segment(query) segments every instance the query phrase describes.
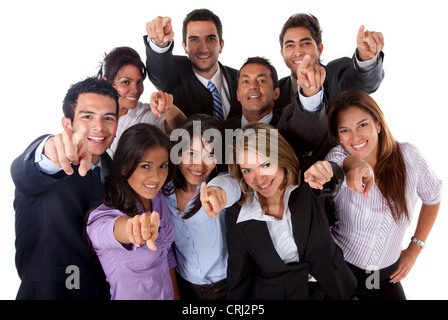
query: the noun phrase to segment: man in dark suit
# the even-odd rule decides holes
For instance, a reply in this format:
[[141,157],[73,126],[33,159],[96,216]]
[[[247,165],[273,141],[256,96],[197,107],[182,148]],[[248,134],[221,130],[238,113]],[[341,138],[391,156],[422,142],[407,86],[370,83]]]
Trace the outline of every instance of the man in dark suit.
[[[222,26],[219,17],[207,9],[199,9],[193,11],[186,16],[183,23],[183,47],[187,56],[173,56],[174,34],[170,17],[159,17],[146,24],[147,36],[144,36],[147,57],[146,64],[149,78],[158,89],[173,95],[175,104],[182,110],[187,117],[197,113],[209,114],[221,121],[233,116],[241,115],[241,106],[236,98],[237,80],[237,70],[223,65],[218,60],[219,55],[222,51],[224,44],[222,37]],[[216,88],[217,95],[213,95],[208,87],[210,80]],[[221,105],[218,115],[214,108],[215,102]]]
[[[303,160],[303,167],[307,166],[316,159],[307,160],[307,152],[316,150],[327,149],[326,145],[321,146],[322,138],[327,135],[328,120],[326,114],[326,101],[323,99],[315,110],[308,110],[300,106],[300,99],[295,99],[286,108],[279,109],[274,108],[275,103],[281,94],[276,68],[272,66],[268,59],[261,57],[252,57],[247,59],[238,72],[238,82],[237,97],[242,106],[242,115],[232,117],[224,121],[222,124],[225,129],[234,129],[242,128],[246,125],[253,122],[261,122],[269,124],[278,129],[281,134],[287,138],[289,143],[294,147],[300,159]],[[282,116],[283,109],[287,110],[286,115]],[[289,114],[294,110],[292,120]],[[299,127],[298,122],[303,124]]]
[[[355,54],[352,59],[347,57],[334,60],[325,66],[321,64],[320,59],[323,49],[320,25],[316,17],[308,14],[295,14],[288,19],[284,25],[280,35],[281,53],[286,64],[291,70],[291,76],[283,78],[279,81],[280,95],[276,102],[275,108],[282,108],[282,115],[277,126],[285,137],[294,137],[290,142],[296,151],[299,157],[303,159],[302,165],[306,167],[318,160],[322,160],[334,145],[327,133],[327,125],[325,121],[327,109],[335,97],[346,90],[356,89],[371,93],[375,92],[384,78],[382,50],[385,42],[381,33],[365,31],[363,26],[359,29],[357,39],[358,46]],[[310,118],[323,120],[316,122]],[[295,126],[287,125],[293,122]]]
[[[327,107],[331,104],[332,100],[343,91],[355,89],[364,91],[370,94],[378,89],[384,77],[383,63],[384,55],[382,51],[384,47],[383,33],[365,30],[364,26],[360,27],[357,36],[357,49],[352,58],[344,57],[332,61],[325,66],[321,63],[320,58],[323,52],[322,33],[318,19],[313,14],[293,14],[284,24],[279,37],[282,57],[285,63],[291,71],[291,75],[280,80],[280,87],[281,95],[276,102],[276,108],[284,107],[294,101],[298,93],[308,97],[313,96],[323,86],[323,95],[327,100]],[[310,56],[309,64],[311,68],[302,68],[308,73],[297,73],[298,67],[306,56]]]
[[[87,244],[84,234],[85,216],[88,211],[101,203],[105,190],[103,182],[112,161],[106,152],[114,138],[118,120],[118,92],[106,81],[89,78],[74,85],[69,89],[63,103],[64,116],[62,120],[64,131],[56,136],[45,135],[38,138],[12,163],[11,170],[12,178],[16,187],[14,203],[16,215],[16,266],[22,282],[16,298],[29,300],[78,299],[90,299],[106,297],[109,293],[100,264]],[[93,172],[102,169],[98,176]]]
[[261,122],[269,124],[275,127],[280,117],[280,112],[277,110],[274,111],[275,100],[279,98],[280,92],[278,78],[276,70],[266,58],[258,57],[252,57],[247,59],[238,72],[238,79],[237,98],[240,102],[242,107],[242,114],[237,116],[231,117],[225,120],[222,124],[225,129],[235,129],[244,127],[247,124],[254,122]]

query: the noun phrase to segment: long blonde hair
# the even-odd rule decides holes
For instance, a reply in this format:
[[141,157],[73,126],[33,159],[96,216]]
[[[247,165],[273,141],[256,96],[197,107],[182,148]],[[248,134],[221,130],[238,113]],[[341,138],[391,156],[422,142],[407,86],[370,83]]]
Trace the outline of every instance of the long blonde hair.
[[380,125],[381,131],[378,136],[378,145],[377,162],[374,169],[377,185],[386,200],[387,204],[391,210],[393,218],[397,222],[405,217],[409,220],[409,215],[406,200],[406,166],[400,149],[388,127],[383,113],[375,100],[366,93],[358,90],[351,90],[343,93],[333,101],[328,112],[329,130],[330,136],[339,144],[338,131],[339,113],[351,107],[357,107],[371,115],[375,122]]
[[[239,204],[242,205],[254,191],[244,180],[241,169],[237,161],[239,153],[248,150],[255,152],[256,154],[266,158],[272,163],[276,164],[285,171],[285,178],[280,188],[285,189],[289,186],[298,184],[300,175],[299,162],[294,150],[284,138],[279,134],[277,129],[267,124],[256,122],[248,125],[243,128],[243,134],[234,138],[233,145],[233,152],[231,152],[231,158],[229,162],[229,170],[240,183],[242,194]],[[263,208],[266,202],[263,196],[259,194],[258,199]],[[242,148],[237,145],[241,143]]]

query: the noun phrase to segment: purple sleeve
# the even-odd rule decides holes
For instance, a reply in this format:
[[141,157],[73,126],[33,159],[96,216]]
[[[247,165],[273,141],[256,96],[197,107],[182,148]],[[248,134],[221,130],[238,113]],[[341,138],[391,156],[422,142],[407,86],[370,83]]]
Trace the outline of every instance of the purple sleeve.
[[115,209],[109,208],[103,205],[102,205],[91,212],[87,224],[87,232],[93,246],[96,251],[100,250],[104,250],[116,248],[123,248],[127,250],[135,250],[135,246],[131,244],[127,245],[122,244],[116,240],[113,234],[115,221],[118,218],[125,215],[119,211]]

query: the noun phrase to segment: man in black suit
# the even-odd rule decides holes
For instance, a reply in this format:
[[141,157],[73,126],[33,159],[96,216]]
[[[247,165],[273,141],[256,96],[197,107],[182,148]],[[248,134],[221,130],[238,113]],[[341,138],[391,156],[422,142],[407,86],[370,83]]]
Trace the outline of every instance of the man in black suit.
[[[72,86],[68,91],[63,103],[64,116],[62,120],[64,131],[56,136],[45,135],[38,138],[12,163],[11,172],[16,189],[14,203],[16,215],[16,266],[22,282],[16,298],[29,300],[78,299],[91,299],[106,297],[109,293],[100,264],[87,244],[84,234],[85,216],[88,211],[101,203],[105,190],[103,183],[112,161],[106,152],[114,138],[118,120],[118,94],[111,84],[103,80],[89,78]],[[97,175],[93,172],[102,171]]]
[[[286,64],[291,70],[291,76],[283,78],[279,81],[280,97],[276,101],[276,108],[282,108],[282,115],[277,126],[284,137],[294,137],[290,142],[302,160],[302,165],[306,167],[318,160],[322,160],[334,145],[327,133],[327,125],[324,120],[329,106],[335,97],[346,90],[356,89],[371,93],[376,91],[384,78],[383,63],[384,56],[382,52],[384,41],[382,34],[378,32],[365,31],[363,26],[359,29],[357,37],[357,50],[352,59],[346,57],[334,60],[325,66],[319,61],[323,50],[322,37],[319,21],[311,14],[295,14],[289,18],[284,25],[280,35],[281,53]],[[317,122],[311,119],[321,119]]]
[[[238,82],[237,97],[242,106],[242,115],[229,118],[222,123],[224,129],[234,129],[242,128],[249,123],[258,122],[269,124],[278,129],[281,134],[286,137],[288,141],[295,149],[300,159],[303,160],[303,167],[308,166],[315,158],[311,160],[307,158],[309,152],[316,150],[327,149],[326,145],[321,145],[324,136],[327,136],[327,132],[328,122],[326,114],[326,101],[322,100],[316,109],[311,110],[301,107],[299,99],[296,99],[284,108],[280,109],[274,109],[275,103],[281,94],[276,68],[272,66],[268,59],[261,57],[252,57],[247,59],[238,72]],[[282,116],[283,109],[287,110],[286,115]],[[294,111],[292,117],[289,115]]]
[[261,57],[252,57],[247,59],[238,72],[238,79],[237,98],[240,102],[242,107],[242,115],[235,116],[227,119],[222,123],[224,129],[235,129],[244,127],[247,124],[254,122],[262,122],[271,125],[275,127],[280,117],[280,112],[277,110],[274,111],[275,100],[279,98],[280,92],[277,71],[271,64],[268,59]]
[[[221,121],[233,116],[241,115],[241,106],[236,98],[237,80],[237,70],[223,65],[218,60],[219,54],[223,51],[224,42],[222,38],[222,26],[219,17],[207,9],[198,9],[189,13],[183,21],[183,40],[182,45],[187,56],[173,56],[174,34],[170,17],[159,17],[146,24],[147,34],[144,38],[147,56],[146,65],[149,78],[158,89],[173,95],[174,102],[184,113],[187,117],[197,113],[209,114]],[[221,105],[221,115],[217,115],[214,109],[214,100],[218,100]],[[216,88],[218,95],[214,97],[208,88],[210,80]]]
[[[318,20],[313,14],[293,14],[284,24],[279,37],[282,57],[285,63],[291,71],[291,75],[280,79],[280,87],[281,95],[276,102],[276,108],[284,107],[296,99],[297,93],[301,94],[305,97],[311,97],[323,87],[323,95],[327,100],[327,107],[331,104],[332,100],[343,91],[355,89],[364,91],[370,94],[378,89],[384,77],[383,63],[384,55],[382,51],[384,47],[384,39],[381,32],[367,31],[361,25],[357,35],[357,49],[352,58],[345,57],[334,60],[325,65],[321,63],[320,58],[324,48],[322,42],[322,31]],[[309,67],[301,69],[307,72],[297,73],[298,67],[306,56],[310,56]]]

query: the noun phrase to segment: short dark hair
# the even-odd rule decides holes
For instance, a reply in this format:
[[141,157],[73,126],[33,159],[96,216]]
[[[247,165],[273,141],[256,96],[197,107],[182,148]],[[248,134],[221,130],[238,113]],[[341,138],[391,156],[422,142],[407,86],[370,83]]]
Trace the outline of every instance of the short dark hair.
[[146,68],[139,55],[135,50],[129,47],[116,47],[107,54],[105,54],[103,61],[100,66],[97,76],[98,79],[105,77],[108,82],[113,83],[118,73],[124,66],[131,65],[135,66],[140,72],[142,79],[146,79]]
[[238,72],[237,79],[239,79],[241,70],[247,65],[250,64],[260,64],[266,66],[270,71],[274,89],[278,88],[279,86],[278,76],[277,72],[275,68],[270,62],[267,58],[256,56],[258,57],[251,57],[247,59],[241,67]]
[[196,9],[189,13],[186,17],[183,22],[182,34],[183,38],[183,41],[186,45],[187,41],[186,37],[187,33],[187,24],[191,21],[211,21],[215,24],[218,34],[220,44],[222,41],[222,26],[220,18],[215,14],[211,11],[207,9]]
[[[127,215],[132,217],[141,212],[137,206],[139,198],[138,194],[133,190],[127,181],[131,176],[139,164],[145,153],[151,148],[161,147],[167,150],[168,154],[168,176],[161,190],[165,196],[171,193],[169,184],[174,175],[175,167],[169,157],[172,145],[168,137],[156,126],[145,123],[140,123],[127,128],[120,138],[116,150],[114,154],[113,165],[107,181],[107,192],[105,196],[104,203],[119,210]],[[145,210],[149,210],[149,208],[141,208]]]
[[71,86],[68,91],[63,101],[63,106],[62,106],[64,117],[69,118],[73,122],[79,95],[85,93],[93,93],[109,97],[113,99],[116,103],[116,113],[118,116],[119,108],[119,95],[115,88],[112,85],[112,84],[104,80],[98,79],[94,77],[90,77]]
[[290,16],[283,26],[281,32],[279,36],[280,46],[283,50],[283,45],[284,35],[288,29],[293,28],[299,27],[303,27],[309,30],[313,38],[319,47],[322,43],[322,32],[319,21],[315,16],[311,14],[300,13]]

